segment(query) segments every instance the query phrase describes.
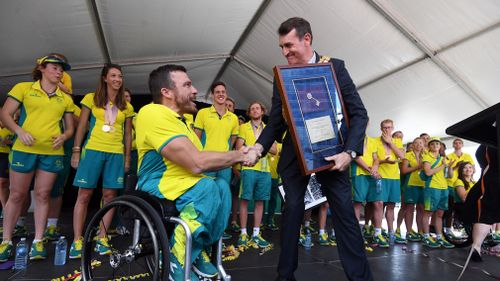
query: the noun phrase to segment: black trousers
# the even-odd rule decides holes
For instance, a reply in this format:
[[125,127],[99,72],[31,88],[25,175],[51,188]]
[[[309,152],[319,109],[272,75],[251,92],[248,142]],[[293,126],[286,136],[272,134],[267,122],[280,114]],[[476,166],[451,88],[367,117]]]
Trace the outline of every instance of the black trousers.
[[[326,196],[329,203],[333,218],[333,225],[336,235],[340,259],[346,275],[349,280],[373,280],[371,272],[365,253],[364,244],[358,222],[355,216],[352,200],[352,189],[347,170],[343,172],[333,171],[324,171],[316,174],[317,180],[322,186],[322,190]],[[278,267],[279,280],[295,280],[294,273],[298,265],[298,247],[300,227],[304,214],[304,195],[310,177],[302,175],[297,162],[293,162],[280,173],[285,190],[285,206],[282,214],[280,240],[281,249]]]

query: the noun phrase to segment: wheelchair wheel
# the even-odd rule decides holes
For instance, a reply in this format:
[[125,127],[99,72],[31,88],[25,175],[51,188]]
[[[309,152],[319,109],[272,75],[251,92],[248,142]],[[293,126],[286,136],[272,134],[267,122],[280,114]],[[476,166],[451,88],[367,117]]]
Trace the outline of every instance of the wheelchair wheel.
[[457,235],[453,235],[446,233],[444,234],[445,238],[457,248],[461,248],[470,246],[472,243],[472,225],[468,224],[460,224],[460,227],[456,228],[455,232],[459,234]]
[[[145,201],[136,197],[125,195],[117,198],[104,206],[94,215],[86,229],[82,249],[82,280],[124,280],[124,278],[146,280],[169,280],[169,270],[169,251],[167,235],[163,221],[158,213]],[[106,231],[110,246],[111,254],[102,256],[94,250],[97,244],[96,238],[98,234],[100,224],[104,216],[114,209],[115,215],[119,218],[122,230],[121,235],[112,236]]]

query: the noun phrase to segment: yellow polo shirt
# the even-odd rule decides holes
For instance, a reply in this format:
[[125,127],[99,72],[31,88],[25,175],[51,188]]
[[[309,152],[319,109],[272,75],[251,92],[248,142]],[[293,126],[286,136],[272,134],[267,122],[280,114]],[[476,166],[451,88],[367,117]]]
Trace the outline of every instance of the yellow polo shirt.
[[81,100],[81,105],[86,107],[91,110],[90,119],[90,127],[88,136],[85,144],[85,148],[102,152],[124,154],[124,127],[126,118],[131,118],[134,116],[133,107],[127,102],[125,110],[118,110],[117,116],[114,125],[113,123],[114,132],[103,132],[102,127],[105,123],[105,109],[95,106],[94,101],[94,93],[89,93]]
[[[375,139],[368,136],[365,136],[364,142],[364,146],[363,155],[359,157],[370,167],[374,166],[373,165],[373,156],[372,154],[377,151],[376,143]],[[362,175],[371,175],[371,174],[360,167],[356,163],[356,171],[355,175],[357,176]]]
[[270,154],[268,157],[271,175],[271,178],[274,179],[278,179],[279,177],[279,175],[277,171],[277,167],[282,149],[282,144],[280,143],[276,143],[277,152],[276,155],[274,155]]
[[[448,187],[447,181],[444,174],[444,169],[441,170],[433,175],[429,186],[432,188],[441,189],[447,189]],[[424,163],[425,162],[429,163],[431,167],[432,167],[437,160],[439,156],[438,154],[438,157],[434,157],[434,155],[430,152],[429,152],[424,155],[423,154],[423,158],[422,162]],[[438,163],[434,168],[438,167],[442,164]]]
[[[420,173],[421,169],[414,171],[410,173],[410,175],[407,186],[417,186],[422,187],[424,186],[424,182],[423,182],[420,177]],[[410,151],[405,154],[405,159],[407,159],[410,167],[416,167],[420,164],[418,162],[414,151]]]
[[468,193],[474,185],[476,183],[473,181],[468,182],[469,186],[468,188],[464,186],[466,185],[464,183],[461,179],[458,179],[454,182],[453,186],[456,190],[457,187],[464,187],[467,195]]
[[4,142],[4,140],[12,140],[14,136],[14,134],[7,128],[5,127],[0,129],[0,153],[10,153],[11,150],[10,145],[6,145]]
[[223,116],[219,116],[213,104],[211,107],[201,109],[197,114],[194,124],[195,128],[203,131],[202,136],[202,145],[204,146],[204,150],[223,152],[231,150],[231,136],[237,136],[239,127],[238,118],[235,114],[227,110]]
[[[461,157],[457,155],[453,152],[447,155],[447,163],[448,163],[453,160],[456,160],[451,168],[457,167],[459,163],[459,162],[463,161],[464,162],[469,162],[474,166],[475,164],[473,159],[470,155],[466,153],[462,153]],[[453,178],[448,178],[448,186],[453,186],[455,182],[458,178],[458,169],[456,169],[453,174]]]
[[[252,126],[251,121],[243,124],[239,127],[239,131],[238,138],[243,139],[246,146],[251,146],[255,144],[256,138]],[[267,154],[259,160],[255,166],[251,167],[243,166],[241,170],[253,170],[265,172],[270,172],[269,162],[268,155],[270,154]],[[258,129],[261,133],[265,126],[264,122],[262,122]]]
[[136,130],[137,134],[137,145],[139,158],[138,163],[138,185],[144,190],[154,194],[159,197],[163,197],[170,200],[174,200],[183,194],[205,176],[201,174],[193,174],[186,169],[175,164],[167,158],[162,157],[161,150],[171,141],[176,138],[182,137],[186,137],[194,144],[197,149],[202,150],[201,142],[190,126],[176,113],[163,105],[157,104],[150,104],[142,107],[137,116]]
[[[391,179],[400,180],[400,174],[399,167],[398,163],[391,164],[389,163],[381,163],[379,167],[378,171],[382,178],[387,179]],[[391,160],[397,160],[397,156],[392,149],[387,149],[391,152],[387,152],[382,140],[381,137],[375,138],[377,156],[379,160],[384,160],[389,155]],[[403,148],[402,140],[398,138],[392,138],[393,145],[394,143],[399,150]]]
[[20,108],[20,115],[18,124],[35,138],[35,144],[31,146],[26,146],[16,138],[12,150],[35,154],[50,155],[64,155],[64,151],[62,146],[56,150],[52,148],[53,142],[53,138],[62,134],[59,124],[65,113],[73,113],[73,101],[57,87],[54,97],[50,97],[41,89],[40,82],[24,82],[16,84],[8,94],[8,97],[12,98],[21,103]]

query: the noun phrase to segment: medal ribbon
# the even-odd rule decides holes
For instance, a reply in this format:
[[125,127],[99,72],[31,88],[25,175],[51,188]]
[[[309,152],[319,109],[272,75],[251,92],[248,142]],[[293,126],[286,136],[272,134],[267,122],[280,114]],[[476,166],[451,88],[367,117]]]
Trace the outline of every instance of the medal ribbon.
[[112,128],[116,120],[118,112],[118,108],[110,102],[109,101],[106,105],[105,110],[105,124],[111,126]]

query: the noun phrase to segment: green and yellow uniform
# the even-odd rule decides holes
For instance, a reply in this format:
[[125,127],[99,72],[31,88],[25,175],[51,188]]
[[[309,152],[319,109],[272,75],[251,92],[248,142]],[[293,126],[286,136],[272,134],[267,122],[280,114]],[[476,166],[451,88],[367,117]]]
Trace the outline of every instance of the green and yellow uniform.
[[[410,173],[405,189],[405,203],[410,204],[423,204],[424,202],[423,193],[424,183],[420,177],[421,169],[417,169]],[[405,154],[405,159],[409,160],[408,161],[409,167],[416,167],[420,164],[417,159],[417,156],[414,151],[410,151]],[[423,158],[422,152],[420,156],[420,160],[422,156]]]
[[[271,185],[271,176],[268,155],[263,157],[252,167],[243,166],[241,172],[240,195],[240,199],[251,200],[269,200]],[[262,121],[258,127],[254,127],[252,121],[242,124],[239,129],[238,138],[242,139],[247,147],[255,144],[257,137],[261,133],[265,126],[265,125]]]
[[[161,152],[164,147],[177,138],[187,138],[198,150],[202,150],[201,142],[185,119],[164,105],[158,104],[150,104],[143,107],[138,113],[136,126],[137,138],[137,145],[139,157],[138,180],[138,185],[140,189],[160,198],[175,200],[176,207],[180,212],[180,216],[189,226],[193,234],[193,246],[192,253],[193,261],[197,258],[201,250],[212,244],[220,238],[226,226],[230,208],[231,200],[228,184],[221,180],[213,180],[201,174],[193,174],[188,170],[176,164],[169,159],[162,156]],[[184,232],[180,226],[176,226],[172,240],[172,253],[182,265],[184,261],[184,251],[185,247]]]
[[[94,102],[94,93],[89,93],[81,100],[81,105],[90,110],[90,128],[81,154],[81,158],[73,184],[81,188],[95,188],[102,171],[106,171],[106,175],[103,176],[103,188],[123,188],[124,162],[124,135],[126,119],[134,116],[133,108],[127,101],[126,108],[122,110],[118,109],[115,122],[111,124],[112,130],[108,132],[101,130],[105,124],[105,109],[101,107],[97,107]],[[81,120],[81,122],[86,122],[86,120]]]
[[64,150],[62,146],[56,149],[53,148],[53,138],[58,136],[63,133],[59,124],[64,115],[72,113],[74,104],[72,100],[58,88],[50,97],[41,88],[40,81],[34,82],[24,82],[16,84],[8,94],[8,97],[12,98],[20,103],[20,115],[18,124],[24,130],[32,135],[35,140],[34,145],[30,146],[24,145],[19,139],[15,139],[12,149],[11,167],[14,171],[27,173],[34,170],[39,169],[55,173],[63,169],[62,155],[64,155]]
[[[401,201],[400,173],[398,162],[392,164],[390,163],[383,163],[379,165],[378,171],[382,178],[382,200],[385,202],[397,203]],[[379,160],[389,159],[397,162],[398,158],[392,149],[385,145],[381,137],[375,138],[377,150],[376,154]],[[399,149],[403,148],[402,140],[398,138],[392,138],[392,143]]]
[[[444,169],[440,170],[431,176],[430,180],[425,182],[424,193],[424,207],[426,211],[447,210],[448,208],[448,186],[446,178],[445,179]],[[440,156],[435,156],[430,152],[423,156],[422,163],[429,163],[431,167],[439,160],[438,164],[433,168],[436,168],[442,165]]]
[[[224,115],[220,116],[213,105],[210,107],[201,109],[197,114],[194,124],[194,127],[202,132],[201,142],[203,146],[203,150],[210,151],[225,152],[231,150],[233,143],[231,142],[232,138],[237,136],[239,127],[238,117],[227,109]],[[217,178],[222,178],[229,184],[231,180],[231,167],[215,171],[205,172],[205,175]]]

